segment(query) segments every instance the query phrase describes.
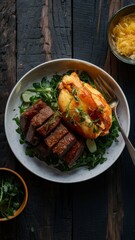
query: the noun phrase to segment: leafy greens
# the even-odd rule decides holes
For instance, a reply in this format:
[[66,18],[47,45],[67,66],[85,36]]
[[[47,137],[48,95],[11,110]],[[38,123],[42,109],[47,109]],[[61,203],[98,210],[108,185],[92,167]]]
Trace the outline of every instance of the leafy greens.
[[[109,134],[103,137],[99,137],[95,140],[97,147],[97,148],[96,152],[92,153],[91,154],[87,147],[85,147],[85,150],[82,156],[70,167],[66,165],[67,164],[63,162],[59,159],[55,160],[57,159],[53,156],[49,156],[51,157],[47,159],[47,164],[50,165],[54,165],[54,166],[62,171],[67,171],[84,166],[90,169],[94,168],[97,165],[102,163],[107,160],[105,156],[104,158],[104,155],[107,149],[111,146],[114,141],[116,142],[118,141],[117,139],[119,135],[119,131],[117,122],[115,117],[113,114],[113,120],[111,129]],[[34,94],[31,97],[31,93],[29,99],[27,96],[27,100],[26,102],[23,94],[22,95],[22,104],[23,105],[19,106],[20,110],[20,114],[22,113],[39,99],[41,99],[47,103],[53,110],[58,111],[58,106],[57,102],[58,96],[58,90],[57,88],[58,84],[62,79],[63,75],[62,75],[54,74],[51,79],[47,79],[47,77],[45,77],[41,80],[42,81],[37,83],[33,83],[33,87],[29,89],[26,90],[29,92]],[[85,72],[80,72],[78,74],[81,80],[90,84],[94,87],[95,87],[93,82],[89,75]],[[20,135],[21,136],[20,143],[24,143],[25,142],[19,126],[19,118],[17,117],[13,119],[17,122],[18,127],[17,131]],[[31,146],[27,145],[29,146],[26,149],[26,154],[32,157],[34,156]],[[72,70],[65,73],[70,75],[72,71]],[[73,92],[76,97],[76,93],[74,89],[73,88]]]

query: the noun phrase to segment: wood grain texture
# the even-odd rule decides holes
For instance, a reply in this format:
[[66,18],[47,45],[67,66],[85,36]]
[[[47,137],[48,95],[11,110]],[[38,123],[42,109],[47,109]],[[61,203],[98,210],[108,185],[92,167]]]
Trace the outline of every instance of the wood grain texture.
[[96,239],[94,240],[106,239],[106,235],[107,213],[107,190],[106,188],[104,175],[99,176],[99,177],[83,183],[76,184],[73,188],[73,239],[75,240],[80,239],[78,240],[83,240]]
[[17,71],[17,77],[18,79],[29,70],[39,64],[47,60],[64,57],[71,57],[71,0],[63,1],[57,0],[59,1],[45,0],[35,1],[29,0],[31,1],[23,0],[25,1],[17,0]]
[[[128,220],[126,215],[125,217],[125,212],[127,215],[129,211],[129,206],[127,201],[124,205],[125,194],[127,199],[132,199],[126,186],[130,180],[126,175],[127,171],[125,171],[125,159],[129,162],[126,164],[128,171],[133,171],[133,165],[130,158],[128,153],[126,159],[125,156],[125,150],[122,154],[120,159],[117,164],[108,171],[108,209],[108,218],[107,239],[116,239],[135,239],[134,232],[134,228],[132,224],[127,227]],[[109,73],[110,73],[119,84],[123,90],[127,98],[131,112],[131,116],[134,120],[133,100],[131,103],[130,99],[134,100],[133,93],[134,83],[133,79],[135,74],[134,67],[121,62],[113,56],[113,55],[108,48],[104,69]],[[109,12],[109,20],[117,10],[126,5],[134,3],[134,1],[111,1]],[[132,122],[131,125],[131,131],[134,132],[134,127]],[[131,137],[132,144],[135,144],[135,140]],[[127,228],[131,230],[127,230],[128,235],[124,235]],[[132,209],[134,213],[135,208],[132,203]],[[128,214],[128,216],[129,222],[133,222],[132,221]],[[128,79],[132,79],[130,83],[130,88]],[[134,185],[135,181],[135,177],[132,179]],[[132,231],[132,236],[128,233]],[[125,186],[123,183],[124,180]],[[132,98],[131,96],[132,93]],[[124,163],[124,168],[123,166]]]
[[[8,97],[10,92],[15,84],[16,80],[16,26],[15,5],[15,1],[13,0],[6,0],[8,1],[1,0],[0,5],[0,167],[6,167],[14,169],[15,165],[15,159],[10,149],[6,139],[4,128],[4,113],[7,100]],[[0,239],[3,240],[9,240],[7,239],[13,240],[15,239],[16,221],[12,221],[11,223],[0,223]]]
[[[89,61],[103,67],[105,62],[106,56],[107,47],[106,40],[104,34],[107,24],[109,3],[105,1],[87,1],[83,2],[78,0],[79,1],[73,1],[73,57]],[[106,227],[108,219],[108,213],[107,192],[106,194],[107,189],[105,184],[107,180],[104,173],[96,179],[93,179],[84,184],[79,184],[77,189],[76,187],[74,191],[75,192],[73,200],[73,226],[77,226],[73,228],[73,239],[85,240],[94,239],[98,240],[102,239],[106,239],[107,231]]]
[[[135,191],[133,190],[135,185],[135,169],[131,159],[127,151],[127,149],[125,149],[124,155],[122,163],[122,190],[123,208],[124,212],[123,227],[123,239],[135,240],[135,220],[134,218],[135,214],[135,203],[134,205],[135,199]],[[134,82],[135,76],[135,67],[133,66],[123,64],[121,67],[122,67],[121,76],[123,83],[122,87],[127,98],[130,109],[131,119],[131,124],[129,137],[135,147],[135,111],[134,107],[135,103],[135,95],[134,91],[135,87],[135,80]]]
[[44,240],[45,238],[48,240],[54,239],[59,240],[64,240],[62,239],[69,240],[73,238],[71,238],[72,226],[72,201],[71,203],[72,190],[70,185],[59,184],[50,182],[40,178],[29,172],[21,166],[18,165],[18,169],[19,173],[23,176],[28,186],[29,192],[29,198],[28,202],[27,207],[23,213],[18,220],[18,227],[16,232],[17,234],[17,239],[22,240],[26,239],[29,240],[33,239],[40,240]]
[[123,227],[123,219],[124,215],[123,208],[122,194],[121,183],[121,177],[120,172],[121,174],[120,167],[121,169],[121,164],[120,160],[108,171],[107,175],[108,189],[108,215],[107,234],[107,239],[115,239],[120,240],[122,235]]
[[76,0],[78,1],[73,1],[73,23],[74,21],[73,28],[73,57],[83,59],[102,67],[104,66],[105,58],[106,58],[107,42],[105,33],[107,27],[108,17],[109,1],[85,1],[85,5],[83,1]]
[[43,48],[43,41],[41,29],[40,24],[41,14],[42,8],[44,5],[44,1],[40,0],[41,1],[29,0],[31,1],[23,0],[25,1],[18,0],[16,1],[17,7],[17,79],[19,80],[22,76],[24,74],[29,70],[39,64],[45,61],[45,56]]
[[[78,0],[59,0],[55,1],[51,0],[5,0],[0,1],[0,18],[1,22],[0,33],[0,102],[1,106],[0,113],[0,141],[3,143],[0,145],[1,159],[0,166],[6,166],[15,167],[27,183],[29,192],[29,197],[27,206],[21,215],[11,222],[0,224],[0,240],[89,240],[135,240],[135,223],[134,219],[135,213],[135,194],[134,190],[135,180],[135,175],[134,168],[128,154],[126,148],[120,158],[109,170],[94,179],[81,183],[66,185],[46,181],[36,176],[23,167],[18,161],[14,164],[14,157],[8,146],[3,128],[4,109],[8,95],[16,81],[16,74],[18,79],[30,69],[43,62],[52,59],[64,57],[71,57],[83,59],[94,63],[103,68],[115,78],[122,88],[128,100],[131,112],[131,128],[130,137],[134,145],[135,129],[134,122],[135,116],[134,105],[135,73],[134,66],[129,66],[118,61],[110,52],[107,45],[106,32],[108,20],[115,11],[122,6],[135,2],[128,0],[94,0],[88,0],[84,1]],[[15,31],[17,28],[17,36]],[[11,159],[10,163],[7,159]]]
[[[70,1],[47,1],[49,0],[35,2],[31,1],[23,2],[19,0],[17,6],[17,19],[18,52],[17,56],[18,68],[18,79],[31,68],[44,61],[65,56],[71,56],[71,38],[70,34],[71,24],[71,12]],[[29,191],[29,199],[27,207],[18,221],[17,239],[22,240],[26,239],[28,240],[32,239],[41,240],[47,239],[48,240],[54,239],[59,240],[70,240],[72,235],[72,209],[71,186],[52,183],[39,178],[30,173],[19,164],[18,165],[18,170],[26,181]],[[30,20],[28,21],[28,14],[25,9],[29,9]]]
[[13,0],[8,0],[6,1],[2,0],[0,3],[0,21],[1,25],[0,30],[0,143],[1,141],[0,148],[0,167],[5,166],[10,167],[14,167],[14,163],[12,159],[11,161],[9,160],[13,158],[13,156],[10,150],[7,142],[6,139],[4,128],[4,113],[7,100],[10,92],[16,81],[16,26],[15,5],[15,1]]
[[60,0],[56,1],[49,0],[45,0],[45,4],[43,8],[42,9],[41,24],[43,39],[43,48],[46,56],[46,60],[48,60],[58,58],[71,57],[72,55],[71,50],[72,52],[71,41],[71,2],[70,0],[64,1]]

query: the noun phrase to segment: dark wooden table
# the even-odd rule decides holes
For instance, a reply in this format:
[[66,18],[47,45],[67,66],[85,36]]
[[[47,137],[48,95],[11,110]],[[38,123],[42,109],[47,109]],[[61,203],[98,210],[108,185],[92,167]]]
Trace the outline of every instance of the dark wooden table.
[[82,1],[76,0],[1,0],[0,3],[0,143],[0,167],[8,167],[14,169],[22,175],[28,185],[29,193],[29,198],[27,206],[22,214],[14,220],[8,222],[0,223],[0,240],[103,240],[107,239],[112,240],[135,240],[135,168],[132,163],[126,148],[124,150],[120,157],[111,168],[99,176],[93,179],[82,183],[72,184],[58,184],[44,180],[36,176],[24,168],[14,156],[11,151],[7,142],[4,130],[4,112],[7,99],[12,89],[21,76],[33,67],[45,61],[52,59],[67,57],[71,57],[86,60],[99,66],[104,69],[115,78],[123,90],[127,98],[129,104],[131,115],[131,122],[130,139],[135,146],[135,66],[128,65],[123,63],[118,60],[111,54],[107,44],[106,33],[108,21],[115,11],[124,6],[135,2],[128,0],[86,0]]

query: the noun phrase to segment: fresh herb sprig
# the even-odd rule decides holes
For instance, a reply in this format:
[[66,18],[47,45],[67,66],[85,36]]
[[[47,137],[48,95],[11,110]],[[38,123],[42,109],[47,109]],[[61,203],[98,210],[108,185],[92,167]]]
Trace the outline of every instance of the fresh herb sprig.
[[[95,168],[94,167],[99,164],[102,164],[106,159],[104,155],[107,149],[111,146],[114,141],[117,142],[118,137],[119,135],[119,131],[117,122],[114,115],[113,116],[112,126],[109,133],[109,134],[103,137],[99,137],[95,140],[97,148],[96,152],[92,153],[90,153],[90,152],[87,147],[86,147],[84,152],[82,156],[70,167],[66,165],[67,164],[63,162],[59,159],[57,159],[53,156],[50,156],[50,158],[47,158],[47,163],[48,165],[52,165],[62,171],[67,171],[81,167],[86,167],[89,169]],[[33,93],[35,93],[30,97],[29,102],[27,102],[23,101],[21,106],[19,107],[20,109],[20,114],[24,111],[39,99],[43,99],[47,104],[55,110],[58,110],[57,99],[58,101],[58,85],[61,80],[63,76],[64,75],[59,75],[55,74],[49,81],[46,77],[42,79],[40,83],[34,83],[32,88],[31,88],[27,90]],[[95,87],[93,82],[90,76],[85,72],[78,72],[79,76],[81,80],[92,85],[94,87]],[[30,157],[34,157],[35,153],[33,152],[32,147],[28,145],[26,148],[26,154],[30,156]],[[81,122],[82,121],[83,122],[86,116],[85,115],[80,109],[76,109],[77,113],[79,110]],[[72,92],[72,94],[76,101],[78,101],[77,94],[73,87]],[[19,121],[18,117],[14,119],[16,122],[18,126],[18,133],[21,134],[21,132],[19,126]],[[67,107],[66,117],[68,118],[69,116],[69,111]],[[72,70],[67,72],[66,74],[70,75],[73,71]],[[22,135],[21,138],[20,142],[23,143],[24,139]],[[71,120],[74,121],[74,115],[73,115]]]
[[[96,152],[92,153],[91,154],[87,147],[85,147],[85,150],[82,156],[76,161],[75,161],[73,165],[69,167],[68,165],[63,162],[59,160],[57,162],[55,165],[55,167],[62,171],[67,171],[75,169],[82,167],[86,167],[89,169],[91,169],[95,167],[99,164],[101,164],[107,160],[107,159],[104,155],[107,149],[111,146],[113,142],[118,142],[119,131],[117,121],[114,115],[113,113],[113,115],[112,126],[109,134],[103,137],[99,137],[95,140],[97,148]],[[52,165],[52,158],[50,158],[50,161],[48,158],[48,164]]]
[[[50,80],[45,77],[42,78],[41,82],[39,82],[33,83],[33,84],[32,88],[27,89],[26,91],[22,93],[22,105],[18,108],[20,108],[20,113],[22,113],[28,108],[32,105],[39,99],[41,99],[46,102],[49,106],[55,110],[59,109],[58,108],[57,102],[58,96],[58,88],[57,90],[58,85],[62,78],[62,75],[55,74]],[[27,95],[27,99],[26,97]]]
[[6,175],[2,173],[1,172],[0,179],[0,218],[7,217],[5,218],[9,218],[9,216],[13,216],[15,212],[20,206],[23,200],[24,196],[24,192],[22,188],[22,185],[13,177],[9,174],[10,175]]

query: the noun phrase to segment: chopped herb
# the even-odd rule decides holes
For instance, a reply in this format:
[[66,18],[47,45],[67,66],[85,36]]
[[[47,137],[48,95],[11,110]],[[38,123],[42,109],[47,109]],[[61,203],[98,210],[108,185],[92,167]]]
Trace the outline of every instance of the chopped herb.
[[82,81],[88,83],[94,87],[95,87],[94,83],[92,79],[87,72],[83,71],[82,71],[79,76]]
[[12,119],[16,122],[17,126],[20,126],[20,120],[18,116]]
[[33,156],[35,155],[31,146],[27,146],[25,152],[25,154],[31,157],[35,157]]
[[9,216],[13,216],[15,212],[20,206],[23,200],[24,196],[23,186],[17,181],[15,177],[13,177],[9,174],[5,175],[5,173],[1,173],[0,178],[0,218],[4,217],[9,218]]
[[[94,168],[98,164],[103,163],[106,159],[104,155],[108,147],[112,145],[113,141],[118,141],[117,139],[119,135],[118,126],[117,122],[113,114],[113,120],[111,129],[109,134],[103,137],[98,137],[95,142],[97,149],[94,153],[90,153],[90,152],[86,146],[85,150],[82,156],[70,167],[65,163],[53,156],[48,157],[46,162],[48,165],[52,165],[62,171],[67,171],[84,166],[88,167],[88,169]],[[60,114],[57,103],[59,91],[58,93],[58,85],[61,80],[63,75],[54,74],[50,80],[46,77],[42,78],[41,82],[33,83],[33,87],[28,89],[25,91],[29,91],[34,94],[29,98],[29,102],[22,101],[22,103],[19,107],[21,114],[28,108],[35,103],[38,99],[42,99],[44,101],[54,110],[59,114]],[[99,118],[92,120],[90,116],[81,109],[76,107],[74,114],[71,114],[69,106],[73,99],[72,98],[67,107],[66,111],[65,116],[71,124],[75,122],[76,116],[79,116],[81,125],[87,117],[91,121],[87,123],[90,128],[93,127],[94,122],[95,124],[93,130],[94,132],[98,132],[98,127],[95,125],[98,125]],[[90,76],[86,72],[78,73],[81,80],[92,85],[94,87],[95,87],[93,82]],[[25,142],[24,137],[20,129],[20,121],[18,117],[14,118],[14,119],[18,127],[16,131],[20,134],[20,143],[22,144]],[[26,148],[26,155],[32,157],[36,156],[31,146],[28,145]],[[74,98],[77,102],[79,101],[76,89],[72,88],[71,92]],[[102,105],[98,110],[102,113],[103,111]],[[69,75],[74,71],[70,70],[67,74]]]
[[76,102],[79,102],[79,99],[77,95],[77,91],[76,88],[72,88],[72,91],[71,92]]

